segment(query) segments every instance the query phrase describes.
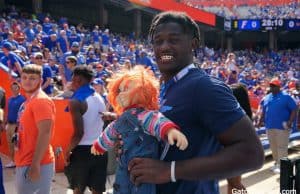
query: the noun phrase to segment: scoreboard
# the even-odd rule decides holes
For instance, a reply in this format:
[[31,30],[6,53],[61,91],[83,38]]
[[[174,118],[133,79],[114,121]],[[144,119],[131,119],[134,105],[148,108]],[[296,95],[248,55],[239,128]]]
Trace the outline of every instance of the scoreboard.
[[273,31],[271,30],[277,31],[275,30],[282,31],[296,31],[300,30],[300,19],[240,19],[238,20],[226,20],[224,23],[224,29],[227,31],[233,30],[234,31]]

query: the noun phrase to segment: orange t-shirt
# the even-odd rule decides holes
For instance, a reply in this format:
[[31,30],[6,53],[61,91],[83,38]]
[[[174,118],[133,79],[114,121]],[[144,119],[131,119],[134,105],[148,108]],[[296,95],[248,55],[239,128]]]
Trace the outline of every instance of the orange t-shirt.
[[[18,150],[15,151],[15,160],[16,166],[26,166],[31,164],[34,154],[37,141],[38,133],[39,131],[37,127],[38,122],[49,119],[53,121],[51,128],[51,133],[53,136],[53,131],[56,111],[55,106],[52,100],[43,92],[39,90],[39,93],[34,97],[26,101],[24,105],[24,110],[20,114],[20,121],[18,130],[19,136],[19,143]],[[54,162],[54,153],[52,147],[49,142],[48,147],[41,161],[41,164],[48,164]]]

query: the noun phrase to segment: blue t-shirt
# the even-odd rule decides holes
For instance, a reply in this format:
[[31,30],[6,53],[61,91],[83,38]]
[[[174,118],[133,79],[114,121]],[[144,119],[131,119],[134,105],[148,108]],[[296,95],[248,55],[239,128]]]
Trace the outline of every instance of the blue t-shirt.
[[76,33],[77,34],[73,34],[67,35],[68,37],[69,45],[72,45],[73,42],[79,42],[77,43],[81,42],[81,36],[80,35]]
[[51,29],[52,28],[52,24],[50,23],[43,23],[43,30],[47,35],[48,33]]
[[28,42],[32,42],[33,41],[35,37],[35,33],[33,27],[32,29],[28,28],[25,30],[26,37],[27,37],[26,41]]
[[[209,76],[202,70],[194,68],[189,70],[188,74],[170,86],[163,101],[160,111],[168,118],[179,126],[188,139],[189,145],[187,149],[183,151],[179,150],[176,146],[171,146],[164,160],[167,161],[178,161],[198,157],[203,157],[212,155],[219,151],[222,147],[216,136],[227,130],[236,122],[242,118],[245,114],[233,95],[229,87],[222,82]],[[219,194],[218,180],[186,181],[188,180],[177,180],[177,182],[158,185],[159,194]]]
[[283,122],[288,121],[290,117],[291,112],[297,108],[296,102],[294,100],[291,96],[284,92],[279,92],[278,94],[274,95],[271,93],[264,97],[260,104],[262,108],[264,115],[264,120],[266,129],[282,129],[283,131]]
[[108,35],[104,33],[103,35],[102,33],[102,45],[109,45],[110,38],[109,35]]
[[67,68],[66,63],[66,58],[70,56],[75,56],[77,59],[77,65],[81,65],[85,64],[86,61],[84,55],[83,56],[80,52],[76,54],[71,52],[72,51],[67,51],[69,52],[64,53],[64,55],[62,56],[60,60],[60,64],[62,64],[64,68],[64,74],[67,81],[71,81],[72,76],[72,72],[71,70]]
[[[51,78],[51,80],[53,76],[52,75],[52,71],[49,65],[43,65],[43,81],[42,85],[43,84],[47,81],[47,78]],[[52,94],[53,92],[53,85],[51,82],[47,87],[42,90],[47,94]]]
[[25,100],[25,97],[21,95],[19,95],[15,97],[10,97],[8,101],[8,108],[7,121],[11,123],[15,123],[17,122],[18,112],[19,109],[22,104]]
[[19,73],[15,65],[16,61],[17,62],[20,64],[21,68],[23,68],[25,64],[23,60],[16,54],[13,52],[11,52],[7,55],[9,56],[3,56],[0,60],[0,62],[4,64],[4,65],[8,67],[15,72],[19,77]]
[[67,44],[67,40],[62,37],[59,37],[57,41],[58,41],[58,45],[59,44],[62,51],[64,53],[68,51]]

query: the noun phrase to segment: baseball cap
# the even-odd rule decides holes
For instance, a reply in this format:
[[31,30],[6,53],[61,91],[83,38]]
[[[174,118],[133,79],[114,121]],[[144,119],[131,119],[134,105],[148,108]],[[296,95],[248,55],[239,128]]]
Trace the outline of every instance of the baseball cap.
[[2,48],[4,48],[8,50],[11,50],[13,46],[10,42],[5,42],[4,44],[3,42]]
[[92,83],[95,85],[104,85],[104,81],[102,79],[98,78],[94,79]]
[[271,85],[278,86],[276,87],[281,87],[281,83],[279,79],[278,78],[274,78],[268,83]]
[[296,87],[296,82],[294,81],[290,81],[288,84],[288,88],[291,89],[297,88]]
[[75,42],[72,43],[71,47],[79,47],[79,43],[75,41]]
[[43,57],[43,54],[40,52],[36,52],[33,54],[34,58],[39,57],[37,56]]

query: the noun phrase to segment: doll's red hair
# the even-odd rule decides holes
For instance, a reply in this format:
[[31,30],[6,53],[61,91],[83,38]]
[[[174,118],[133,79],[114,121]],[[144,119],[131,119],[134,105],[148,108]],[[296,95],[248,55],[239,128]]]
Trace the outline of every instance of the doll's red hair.
[[108,80],[109,82],[107,87],[108,89],[108,95],[107,97],[109,102],[112,106],[117,114],[119,115],[123,113],[123,108],[118,104],[116,99],[119,93],[119,89],[120,85],[124,80],[126,85],[130,82],[135,82],[136,86],[130,94],[129,98],[132,99],[135,95],[136,102],[131,103],[135,105],[143,108],[147,110],[158,110],[159,106],[158,105],[159,83],[153,74],[151,70],[143,68],[145,67],[138,65],[133,67],[134,68],[129,70],[127,69],[116,73]]

